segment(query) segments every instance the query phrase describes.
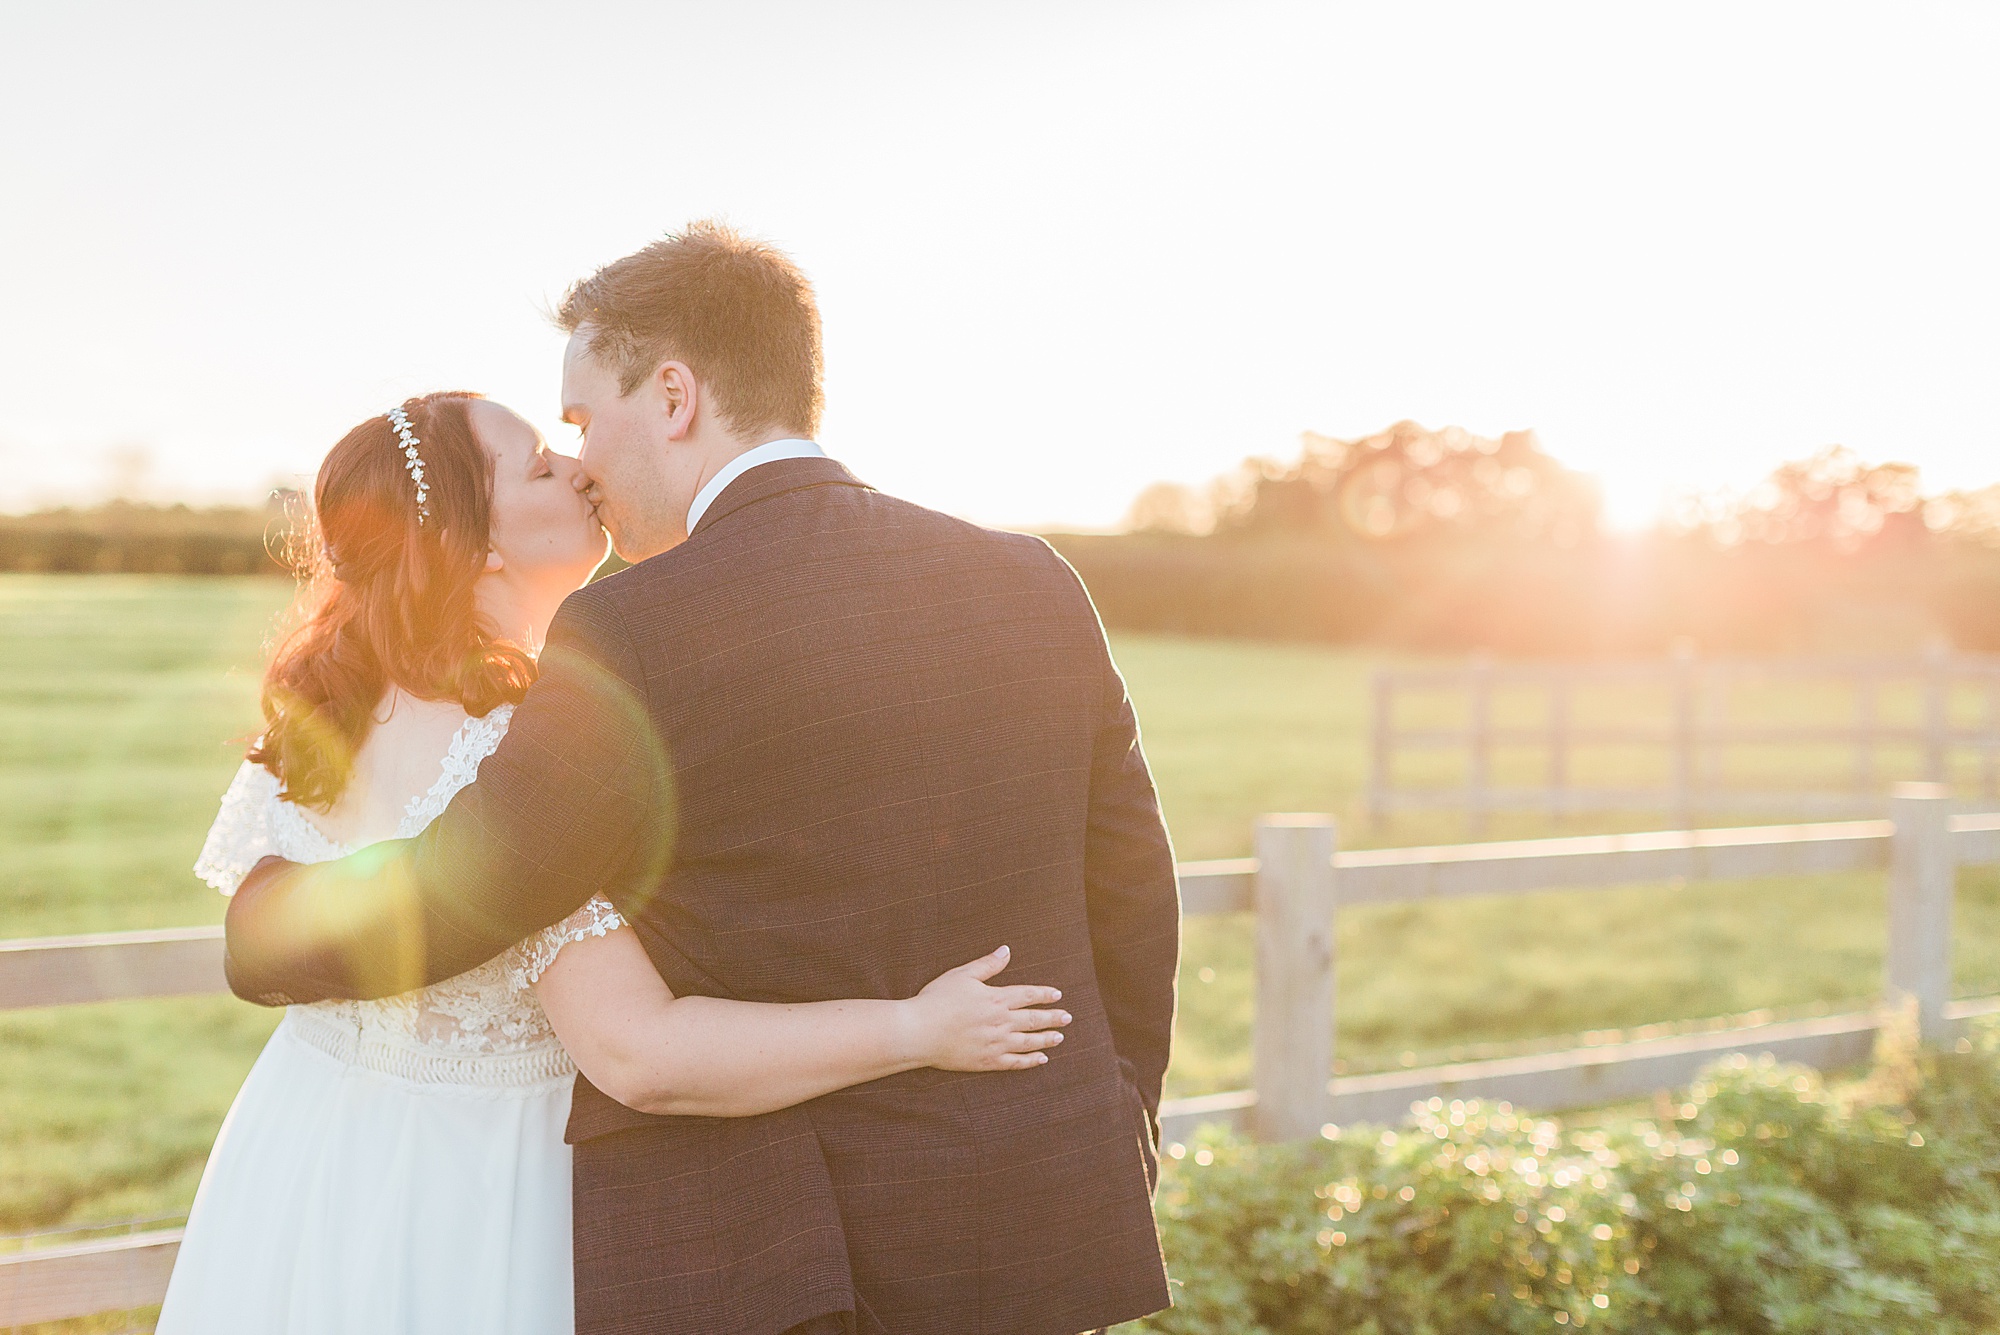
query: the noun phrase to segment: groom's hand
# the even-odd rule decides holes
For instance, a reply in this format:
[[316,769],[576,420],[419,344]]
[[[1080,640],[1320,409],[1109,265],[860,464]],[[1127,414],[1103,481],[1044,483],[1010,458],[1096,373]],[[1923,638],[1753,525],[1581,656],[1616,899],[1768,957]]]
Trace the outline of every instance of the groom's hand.
[[226,911],[224,973],[231,991],[239,998],[263,1006],[293,1005],[295,997],[275,987],[269,976],[269,958],[274,943],[264,939],[265,900],[294,864],[275,856],[267,856],[258,861],[232,894]]
[[396,931],[395,893],[375,866],[354,866],[342,874],[345,863],[302,866],[271,855],[257,862],[231,898],[225,917],[225,976],[234,995],[258,1005],[279,1006],[348,997],[389,995],[415,985],[407,976],[414,967],[406,933]]
[[1072,1020],[1065,1010],[1045,1009],[1061,999],[1061,992],[1051,987],[1025,985],[993,987],[987,981],[1006,968],[1011,952],[1004,944],[992,953],[939,975],[915,997],[901,1003],[911,1059],[922,1065],[957,1071],[994,1071],[1027,1069],[1047,1063],[1050,1049],[1063,1042],[1060,1030]]

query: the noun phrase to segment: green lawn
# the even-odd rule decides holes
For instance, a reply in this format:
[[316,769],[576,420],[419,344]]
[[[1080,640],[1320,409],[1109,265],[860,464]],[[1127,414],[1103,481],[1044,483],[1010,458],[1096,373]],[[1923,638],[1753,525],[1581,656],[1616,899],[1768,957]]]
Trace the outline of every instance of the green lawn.
[[[260,642],[288,591],[274,580],[0,576],[0,937],[218,921],[223,903],[187,872],[255,716]],[[1340,926],[1340,1062],[1354,1070],[1608,1029],[1763,1009],[1807,1010],[1848,1004],[1875,992],[1884,931],[1880,877],[1843,876],[1370,908],[1344,914]],[[0,1015],[0,1232],[184,1211],[214,1130],[275,1017],[226,999],[186,999]],[[1254,815],[1276,809],[1333,811],[1347,844],[1442,842],[1464,837],[1452,817],[1410,817],[1377,832],[1361,821],[1368,674],[1385,659],[1365,652],[1118,636],[1116,648],[1135,700],[1181,858],[1246,854]],[[1237,919],[1189,923],[1174,1093],[1235,1087],[1247,1080],[1249,923]],[[1981,872],[1963,879],[1956,950],[1962,992],[2000,990],[2000,879]],[[1538,819],[1495,821],[1494,837],[1550,833]],[[1643,813],[1567,827],[1577,831],[1659,823]]]

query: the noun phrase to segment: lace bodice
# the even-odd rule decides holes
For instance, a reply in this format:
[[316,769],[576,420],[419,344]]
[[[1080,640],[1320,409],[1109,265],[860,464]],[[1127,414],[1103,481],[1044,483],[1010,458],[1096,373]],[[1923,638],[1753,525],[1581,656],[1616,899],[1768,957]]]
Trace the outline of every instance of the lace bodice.
[[[287,1021],[299,1035],[345,1059],[409,1079],[436,1083],[520,1085],[574,1073],[531,987],[567,943],[617,930],[625,922],[608,900],[596,896],[568,919],[546,929],[485,964],[436,985],[377,1001],[331,1001],[289,1008]],[[279,781],[261,766],[246,761],[225,794],[195,868],[196,874],[223,894],[232,894],[259,859],[274,854],[299,863],[330,861],[357,851],[326,836],[303,810],[279,797]],[[495,750],[511,719],[513,706],[502,705],[483,717],[465,719],[442,759],[438,781],[408,804],[394,838],[412,838],[445,810],[454,795],[474,780],[481,762]]]

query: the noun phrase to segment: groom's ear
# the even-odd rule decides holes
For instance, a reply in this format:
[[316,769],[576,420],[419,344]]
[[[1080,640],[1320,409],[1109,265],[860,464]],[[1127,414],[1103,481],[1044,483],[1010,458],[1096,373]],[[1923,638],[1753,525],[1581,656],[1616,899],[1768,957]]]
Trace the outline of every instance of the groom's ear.
[[654,373],[654,386],[665,418],[667,440],[684,440],[693,428],[701,397],[700,387],[692,371],[685,363],[671,359],[661,363]]

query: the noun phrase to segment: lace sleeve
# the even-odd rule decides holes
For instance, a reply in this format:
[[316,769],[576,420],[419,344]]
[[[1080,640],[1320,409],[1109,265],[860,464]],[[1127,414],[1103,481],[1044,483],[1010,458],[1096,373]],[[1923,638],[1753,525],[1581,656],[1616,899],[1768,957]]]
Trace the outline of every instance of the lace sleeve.
[[584,906],[562,921],[549,927],[515,947],[508,962],[517,988],[525,988],[537,982],[565,945],[591,937],[601,937],[626,925],[626,921],[614,906],[602,896],[594,896]]
[[220,808],[192,870],[200,879],[225,895],[231,895],[259,860],[276,852],[271,814],[279,791],[278,779],[262,766],[245,761],[221,799]]

